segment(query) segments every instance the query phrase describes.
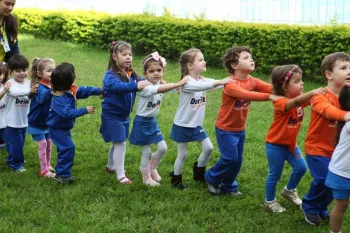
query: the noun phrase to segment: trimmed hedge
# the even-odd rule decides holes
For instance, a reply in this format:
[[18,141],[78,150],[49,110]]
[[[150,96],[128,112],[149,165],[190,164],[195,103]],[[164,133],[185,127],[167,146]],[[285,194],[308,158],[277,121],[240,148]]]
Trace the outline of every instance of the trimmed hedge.
[[217,66],[221,64],[221,58],[229,48],[235,45],[249,45],[253,50],[256,64],[260,72],[269,73],[275,65],[298,63],[304,71],[305,78],[320,81],[322,80],[319,67],[324,56],[333,52],[342,51],[350,54],[350,26],[300,26],[259,24],[235,22],[228,22],[182,19],[163,16],[159,17],[147,15],[120,15],[116,16],[107,14],[87,11],[45,11],[34,9],[17,9],[14,13],[20,23],[20,31],[44,38],[57,39],[90,45],[96,47],[106,48],[112,40],[125,40],[132,44],[134,53],[144,55],[156,50],[164,57],[177,60],[182,52],[192,47],[201,49],[208,64]]

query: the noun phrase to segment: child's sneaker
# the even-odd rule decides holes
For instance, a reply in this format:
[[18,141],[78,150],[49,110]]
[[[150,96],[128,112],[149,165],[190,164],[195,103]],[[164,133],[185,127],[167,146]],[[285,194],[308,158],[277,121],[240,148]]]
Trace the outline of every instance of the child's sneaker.
[[227,191],[223,191],[219,193],[221,194],[234,197],[238,197],[242,195],[242,193],[238,191],[229,192]]
[[62,177],[55,175],[53,178],[54,180],[62,184],[71,184],[73,182],[73,178],[71,177]]
[[115,169],[112,170],[107,167],[105,169],[106,173],[115,173],[116,172]]
[[208,192],[212,195],[218,195],[220,192],[220,190],[218,186],[215,186],[207,182],[208,188]]
[[124,176],[125,177],[118,178],[119,183],[122,184],[128,185],[132,184],[132,181],[126,177]]
[[317,214],[318,215],[314,214],[310,214],[303,212],[304,213],[304,217],[305,221],[311,225],[317,226],[321,224],[322,222],[322,221],[321,217]]
[[276,213],[280,213],[286,211],[286,209],[281,206],[275,199],[274,201],[270,202],[265,202],[264,206],[265,206],[266,209],[272,212]]
[[296,189],[289,190],[285,187],[281,194],[283,198],[284,197],[287,200],[294,205],[298,207],[302,204],[302,200],[299,197]]
[[20,169],[15,170],[15,172],[20,173],[22,173],[26,171],[27,170],[23,167],[18,168]]

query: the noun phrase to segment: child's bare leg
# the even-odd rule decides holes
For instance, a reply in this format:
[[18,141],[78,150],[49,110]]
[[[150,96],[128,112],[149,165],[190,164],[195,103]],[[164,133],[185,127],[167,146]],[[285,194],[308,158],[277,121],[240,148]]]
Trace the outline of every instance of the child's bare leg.
[[332,210],[330,217],[330,223],[331,231],[334,232],[340,232],[342,227],[344,216],[346,211],[348,207],[349,201],[348,199],[344,200],[339,199],[335,199],[335,205],[333,209]]

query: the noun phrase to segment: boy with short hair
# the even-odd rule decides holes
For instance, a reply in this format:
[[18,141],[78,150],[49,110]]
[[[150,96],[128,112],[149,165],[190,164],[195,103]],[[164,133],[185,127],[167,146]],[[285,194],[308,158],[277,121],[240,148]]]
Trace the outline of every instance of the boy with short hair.
[[51,75],[51,79],[53,90],[53,94],[49,116],[47,120],[47,124],[49,128],[49,133],[52,140],[57,148],[57,156],[56,175],[54,179],[59,182],[64,184],[68,184],[72,182],[71,169],[72,168],[75,154],[75,145],[72,140],[70,131],[73,127],[75,123],[75,119],[88,113],[91,114],[95,113],[95,107],[89,106],[84,108],[76,109],[76,99],[80,99],[87,98],[91,95],[100,95],[102,91],[101,88],[89,87],[78,87],[73,84],[75,77],[75,73],[74,66],[70,63],[62,63],[53,70]]
[[327,208],[333,199],[333,195],[331,189],[325,186],[325,181],[327,176],[329,163],[333,152],[335,148],[335,138],[337,121],[346,121],[350,120],[350,112],[340,110],[340,106],[338,100],[339,93],[341,89],[345,84],[350,82],[350,72],[344,68],[345,64],[349,64],[350,60],[350,56],[342,52],[337,52],[327,55],[324,59],[321,65],[322,74],[327,82],[326,94],[315,95],[311,101],[311,117],[308,131],[306,137],[305,144],[306,160],[311,174],[314,179],[311,184],[308,194],[305,195],[302,201],[302,208],[304,213],[304,217],[307,222],[312,225],[319,225],[322,221],[329,218],[329,214]]
[[229,50],[223,58],[223,63],[226,68],[235,82],[229,83],[225,85],[222,95],[222,101],[216,122],[216,133],[217,141],[221,156],[215,165],[205,173],[205,178],[208,185],[208,192],[214,195],[221,193],[233,196],[242,195],[238,190],[238,186],[236,179],[241,167],[243,155],[243,150],[245,138],[245,134],[246,122],[250,104],[251,101],[266,101],[275,97],[271,93],[271,85],[249,75],[255,70],[255,65],[250,48],[246,46],[238,46]]

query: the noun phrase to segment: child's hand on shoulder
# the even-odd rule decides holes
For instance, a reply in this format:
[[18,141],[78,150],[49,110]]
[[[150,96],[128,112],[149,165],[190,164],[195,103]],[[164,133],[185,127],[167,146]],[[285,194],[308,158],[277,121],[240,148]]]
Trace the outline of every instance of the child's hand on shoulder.
[[224,85],[228,83],[230,83],[237,82],[235,80],[230,77],[227,77],[221,80],[222,81],[222,85]]
[[326,94],[327,93],[325,88],[321,87],[322,88],[318,88],[311,91],[313,95],[322,94]]
[[137,87],[139,91],[140,90],[149,85],[149,83],[145,81],[141,81],[137,83]]
[[89,114],[94,114],[95,112],[95,107],[93,106],[88,106],[87,108],[86,106],[88,113]]
[[180,83],[179,81],[178,83],[178,87],[180,87],[188,83],[189,79],[188,77],[181,79]]
[[4,86],[5,93],[6,92],[8,92],[12,85],[13,84],[9,81],[7,81]]
[[34,84],[31,88],[30,92],[33,93],[37,93],[39,85],[37,82],[36,84]]
[[350,121],[350,111],[349,111],[345,114],[344,119],[344,121]]

